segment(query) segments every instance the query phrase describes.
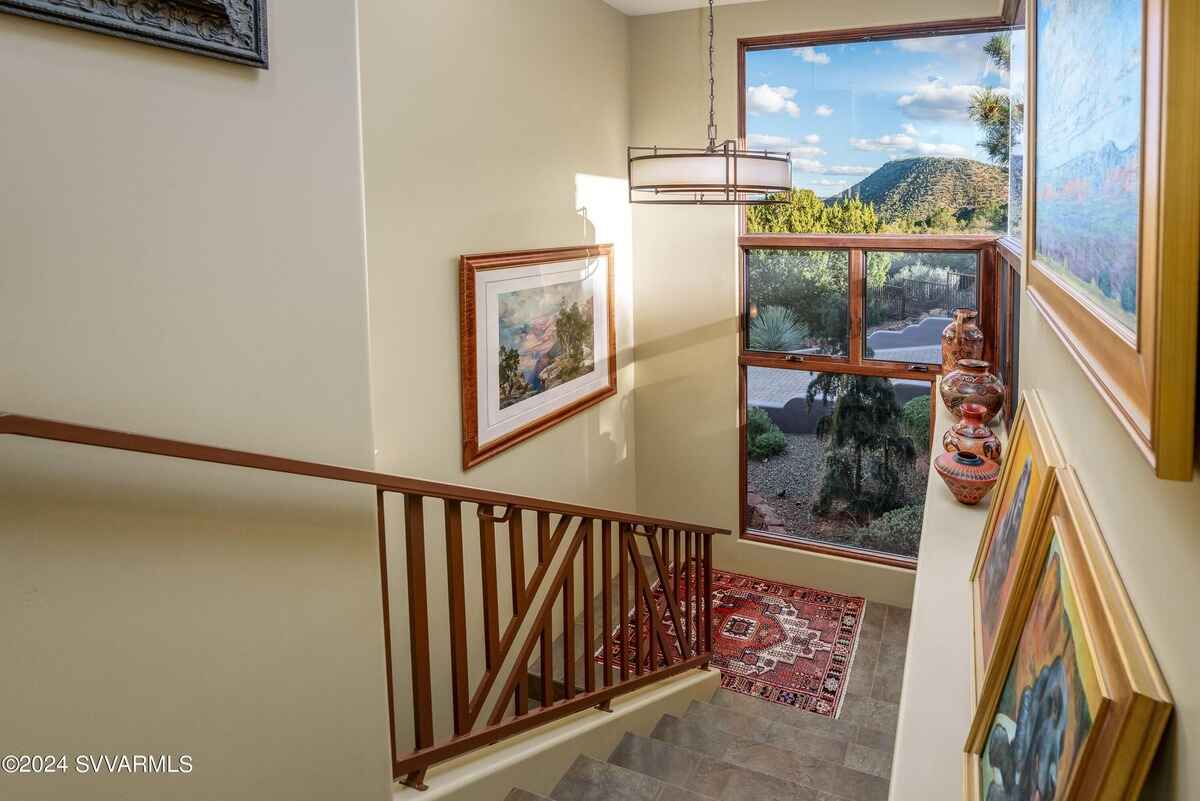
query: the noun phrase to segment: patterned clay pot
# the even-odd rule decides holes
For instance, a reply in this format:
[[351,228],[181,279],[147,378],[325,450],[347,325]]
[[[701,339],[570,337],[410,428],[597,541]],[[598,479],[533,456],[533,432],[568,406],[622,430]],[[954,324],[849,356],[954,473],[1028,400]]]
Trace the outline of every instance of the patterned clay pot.
[[995,462],[981,457],[973,453],[961,452],[948,452],[939,455],[934,461],[934,468],[958,501],[966,505],[977,505],[985,496],[1000,476],[1000,466]]
[[963,359],[980,359],[983,353],[984,335],[976,323],[978,311],[967,308],[959,308],[954,311],[954,320],[942,331],[942,372],[947,373],[957,368],[959,361]]
[[986,411],[982,421],[985,425],[991,422],[1004,405],[1005,389],[1000,379],[989,371],[989,362],[972,359],[962,359],[957,369],[942,377],[939,386],[941,396],[948,410],[957,418],[962,418],[961,406],[965,403],[976,403],[985,407]]
[[960,408],[963,418],[944,433],[943,442],[945,450],[951,452],[970,452],[1001,465],[1002,462],[1002,447],[1000,441],[983,421],[988,408],[976,403],[963,403]]

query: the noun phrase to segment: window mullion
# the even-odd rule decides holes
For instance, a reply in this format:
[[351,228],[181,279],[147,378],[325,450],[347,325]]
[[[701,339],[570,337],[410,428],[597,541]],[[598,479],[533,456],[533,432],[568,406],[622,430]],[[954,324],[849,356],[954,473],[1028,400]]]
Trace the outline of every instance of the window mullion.
[[861,365],[865,358],[865,351],[863,333],[863,318],[865,306],[865,253],[860,247],[850,250],[850,275],[849,308],[850,339],[849,362],[853,365]]

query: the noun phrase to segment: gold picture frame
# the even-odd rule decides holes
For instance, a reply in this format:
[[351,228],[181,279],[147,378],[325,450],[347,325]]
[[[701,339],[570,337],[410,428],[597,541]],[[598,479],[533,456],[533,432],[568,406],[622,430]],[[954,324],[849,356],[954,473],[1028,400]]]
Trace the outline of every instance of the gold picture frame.
[[[1161,479],[1192,480],[1195,460],[1197,333],[1200,238],[1200,95],[1194,89],[1200,77],[1200,4],[1149,0],[1121,5],[1125,11],[1141,11],[1140,70],[1127,70],[1133,91],[1141,96],[1140,118],[1123,110],[1082,122],[1068,102],[1068,84],[1086,96],[1124,97],[1121,87],[1089,87],[1049,75],[1060,70],[1077,77],[1091,73],[1082,62],[1067,70],[1062,60],[1072,58],[1063,35],[1054,41],[1055,0],[1028,6],[1028,194],[1025,250],[1029,260],[1026,282],[1031,301],[1064,344]],[[1061,143],[1086,138],[1097,141],[1104,129],[1136,131],[1133,145],[1108,143],[1077,156]],[[1088,32],[1077,40],[1102,43],[1104,58],[1115,62],[1125,46],[1109,42],[1096,15],[1079,12]],[[1046,76],[1039,80],[1039,48],[1043,35],[1052,40],[1044,43]],[[1045,116],[1044,142],[1039,146],[1039,114]],[[1069,130],[1084,125],[1088,132],[1076,138]],[[1124,26],[1133,43],[1138,32]],[[1043,161],[1044,183],[1039,173],[1039,157]]]
[[964,793],[967,801],[981,801],[989,795],[983,784],[1019,782],[1015,788],[1049,799],[1136,801],[1172,711],[1173,702],[1075,473],[1068,467],[1051,468],[1049,495],[1036,520],[1029,565],[1011,602],[1021,631],[990,664],[964,750]]
[[1031,552],[1029,545],[1032,529],[1050,488],[1052,469],[1065,463],[1037,390],[1027,390],[1022,394],[1007,444],[1001,476],[996,486],[970,576],[972,616],[972,699],[978,699],[989,662],[994,653],[1005,652],[1014,634],[1012,615],[1008,613],[1014,589]]

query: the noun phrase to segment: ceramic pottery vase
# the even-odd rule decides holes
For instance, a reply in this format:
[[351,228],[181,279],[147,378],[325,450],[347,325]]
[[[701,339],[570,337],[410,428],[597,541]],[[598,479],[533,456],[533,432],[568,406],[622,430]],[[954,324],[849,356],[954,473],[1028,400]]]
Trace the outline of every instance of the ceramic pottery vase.
[[983,351],[984,335],[976,323],[978,311],[967,308],[959,308],[954,311],[954,320],[942,331],[942,370],[946,373],[956,369],[961,359],[980,359]]
[[957,418],[962,418],[961,406],[966,403],[976,403],[987,409],[982,421],[985,425],[991,422],[1002,408],[1005,397],[1005,388],[1000,379],[989,371],[989,362],[973,359],[961,359],[957,369],[942,377],[939,387],[942,399],[949,411]]
[[1002,464],[1002,447],[1000,441],[983,421],[988,408],[976,403],[963,403],[960,408],[963,418],[944,433],[943,444],[946,451],[971,453],[999,464]]
[[982,500],[999,478],[1000,468],[996,462],[985,459],[973,453],[963,452],[947,452],[939,455],[934,461],[934,468],[958,501],[966,505],[976,505]]

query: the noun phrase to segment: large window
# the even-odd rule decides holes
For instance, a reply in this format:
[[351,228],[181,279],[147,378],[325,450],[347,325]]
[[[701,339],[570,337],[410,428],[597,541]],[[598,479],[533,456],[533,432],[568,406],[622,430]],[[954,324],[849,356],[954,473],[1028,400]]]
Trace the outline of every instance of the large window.
[[884,555],[904,561],[917,557],[928,473],[930,382],[836,373],[753,367],[746,368],[747,424],[746,428],[747,472],[744,502],[747,533],[777,541],[786,540]]
[[1023,81],[1013,77],[1014,39],[1008,31],[977,32],[807,44],[751,43],[744,48],[743,133],[748,147],[791,152],[796,190],[789,205],[755,207],[747,210],[747,232],[948,234],[957,233],[1007,233],[1010,207],[1009,142],[1019,116],[1010,114],[1010,96]]

